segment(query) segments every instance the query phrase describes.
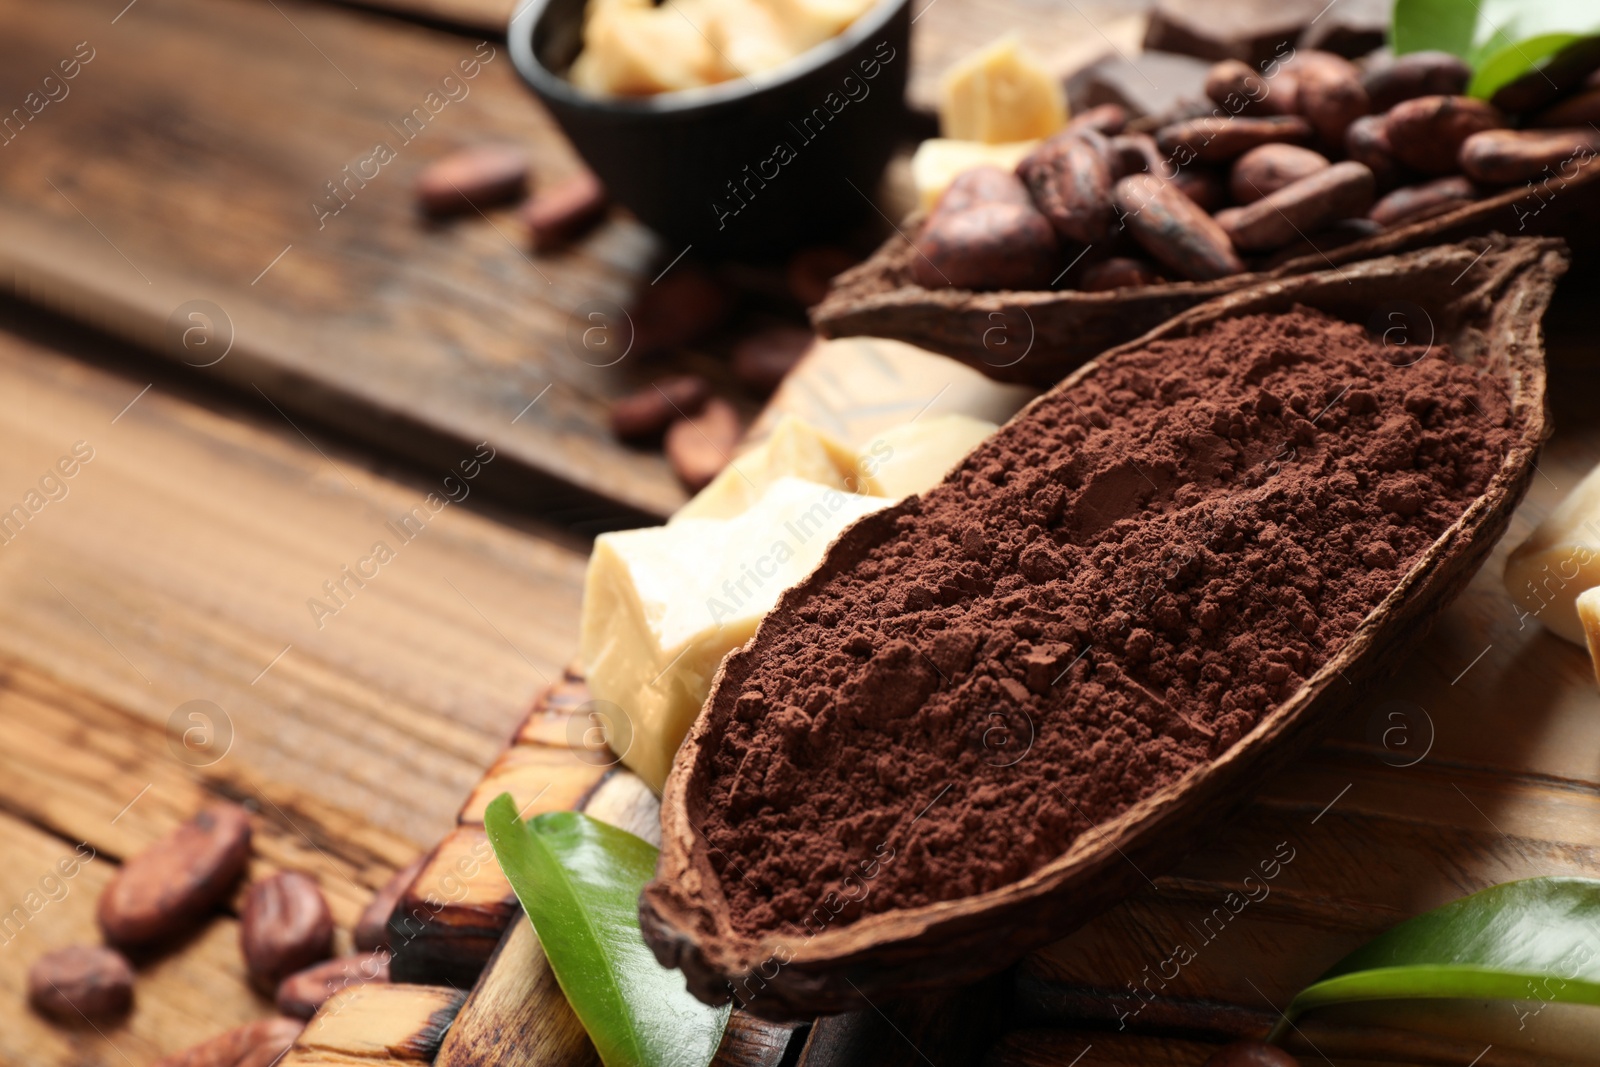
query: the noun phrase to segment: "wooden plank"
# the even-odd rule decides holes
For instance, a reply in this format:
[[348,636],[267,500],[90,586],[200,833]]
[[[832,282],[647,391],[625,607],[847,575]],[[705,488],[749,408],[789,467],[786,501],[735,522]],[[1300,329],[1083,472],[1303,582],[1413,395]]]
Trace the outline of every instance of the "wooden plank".
[[403,984],[370,984],[341,992],[321,1007],[280,1063],[284,1067],[341,1067],[378,1063],[432,1063],[445,1033],[460,1009],[466,994],[450,987]]
[[[601,368],[568,344],[568,321],[587,300],[626,306],[679,250],[662,251],[643,227],[618,215],[573,249],[533,258],[509,209],[435,225],[418,220],[410,186],[420,167],[460,145],[493,140],[525,145],[543,183],[556,181],[579,166],[563,138],[518,81],[503,47],[305,0],[159,0],[130,8],[114,24],[96,0],[64,0],[32,10],[0,10],[0,99],[20,103],[87,39],[69,94],[1,137],[8,164],[0,173],[0,274],[14,290],[132,338],[197,376],[261,394],[294,416],[451,469],[485,439],[498,451],[486,483],[545,501],[563,484],[584,490],[559,502],[580,522],[669,513],[685,496],[658,453],[622,447],[606,430],[606,400],[641,384],[638,360]],[[232,346],[215,366],[182,346],[186,312],[192,301],[207,301],[231,322]],[[381,142],[394,152],[392,161],[354,170]],[[331,216],[330,183],[345,190],[343,209]],[[700,369],[727,377],[720,363],[705,358]]]

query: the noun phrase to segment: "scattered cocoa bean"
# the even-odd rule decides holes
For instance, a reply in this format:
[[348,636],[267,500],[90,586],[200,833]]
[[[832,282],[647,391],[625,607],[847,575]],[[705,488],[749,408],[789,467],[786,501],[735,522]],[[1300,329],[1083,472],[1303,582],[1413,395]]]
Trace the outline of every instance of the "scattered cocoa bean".
[[578,237],[602,216],[607,205],[606,193],[597,176],[585,169],[548,188],[539,188],[521,210],[521,218],[528,231],[532,245],[537,250],[545,250]]
[[1386,63],[1373,65],[1363,76],[1363,82],[1374,112],[1382,113],[1403,101],[1423,96],[1438,95],[1454,96],[1462,94],[1471,78],[1471,68],[1457,56],[1441,51],[1420,51],[1399,56]]
[[827,295],[833,280],[838,274],[860,262],[860,257],[845,249],[828,246],[817,246],[800,250],[789,261],[786,272],[786,279],[790,293],[799,304],[808,308],[820,303]]
[[1299,1067],[1299,1061],[1293,1056],[1281,1049],[1261,1042],[1244,1040],[1235,1042],[1223,1047],[1206,1060],[1204,1067]]
[[1293,74],[1280,70],[1270,80],[1244,61],[1229,58],[1218,63],[1207,73],[1205,91],[1208,97],[1233,115],[1282,115],[1295,113],[1298,85]]
[[1157,260],[1184,279],[1205,280],[1243,272],[1244,268],[1224,231],[1203,209],[1173,184],[1151,175],[1132,175],[1117,182],[1113,189],[1113,199],[1126,225],[1137,241]]
[[712,394],[709,382],[698,375],[673,375],[658,379],[645,388],[615,399],[610,407],[610,424],[614,435],[623,440],[638,440],[652,438],[660,434],[674,421],[697,415]]
[[741,382],[763,393],[771,393],[817,340],[815,333],[809,329],[792,326],[774,326],[745,336],[736,343],[733,351],[732,368],[735,375]]
[[733,302],[727,290],[707,272],[691,264],[681,263],[669,268],[666,274],[644,289],[630,315],[634,331],[634,354],[642,357],[695,342],[711,332],[725,320],[732,308]]
[[1179,170],[1172,176],[1171,182],[1177,189],[1207,212],[1212,214],[1226,205],[1230,199],[1225,176],[1210,168],[1190,166]]
[[303,1020],[281,1017],[274,1017],[237,1027],[185,1050],[162,1057],[151,1067],[237,1067],[245,1057],[260,1049],[272,1048],[276,1057],[293,1044],[305,1027]]
[[1228,162],[1257,146],[1270,143],[1304,143],[1312,137],[1313,127],[1301,116],[1282,115],[1262,117],[1225,117],[1209,116],[1168,125],[1156,131],[1155,137],[1160,148],[1182,166],[1192,161],[1207,162]]
[[[1017,174],[1027,186],[1035,205],[1059,234],[1070,240],[1091,244],[1106,239],[1114,227],[1114,213],[1110,202],[1111,170],[1108,160],[1110,149],[1071,132],[1049,138],[1018,164]],[[1105,137],[1097,135],[1099,142],[1105,142]]]
[[929,216],[955,214],[979,205],[996,203],[1032,206],[1032,200],[1027,186],[1017,174],[992,165],[983,165],[966,170],[955,177],[936,202]]
[[1063,132],[1075,133],[1086,129],[1093,130],[1108,137],[1120,134],[1125,130],[1129,117],[1128,110],[1119,104],[1112,103],[1092,107],[1073,115],[1064,128]]
[[333,920],[320,888],[314,879],[297,871],[283,871],[251,886],[245,895],[240,924],[240,944],[251,980],[258,989],[270,994],[284,977],[326,958],[332,950]]
[[1166,281],[1153,264],[1147,261],[1128,257],[1114,257],[1084,269],[1079,288],[1085,291],[1105,291],[1140,286],[1160,284]]
[[1478,190],[1468,178],[1457,175],[1395,189],[1377,201],[1366,216],[1386,228],[1430,218],[1456,209],[1479,198]]
[[419,856],[394,874],[376,894],[357,920],[353,930],[353,943],[358,950],[368,951],[390,948],[389,920],[400,898],[421,870],[426,856]]
[[521,197],[526,191],[529,169],[526,153],[515,146],[490,144],[461,149],[431,163],[420,172],[416,181],[416,194],[423,210],[432,215],[445,215],[504,203]]
[[54,950],[37,959],[29,969],[27,980],[28,1000],[37,1011],[59,1021],[71,1023],[87,1020],[92,1023],[122,1014],[128,1010],[132,999],[133,972],[130,963],[119,953],[107,947],[77,945]]
[[1298,237],[1318,230],[1337,220],[1364,214],[1373,205],[1374,183],[1372,172],[1361,163],[1344,161],[1305,177],[1245,207],[1231,208],[1217,214],[1216,221],[1240,251],[1269,251],[1290,244]]
[[1458,160],[1462,170],[1475,181],[1492,184],[1508,184],[1539,179],[1575,177],[1581,168],[1592,163],[1600,146],[1600,131],[1592,127],[1539,130],[1489,130],[1472,135],[1461,144]]
[[100,895],[96,918],[106,941],[118,947],[144,946],[173,937],[201,923],[229,893],[247,864],[250,848],[249,814],[233,804],[217,804],[207,808],[143,852],[126,861]]
[[1301,50],[1295,57],[1293,70],[1298,81],[1297,109],[1311,124],[1321,145],[1336,150],[1343,147],[1347,128],[1356,119],[1370,112],[1371,104],[1359,71],[1349,60],[1328,52]]
[[278,985],[275,996],[276,1007],[284,1015],[309,1020],[325,1002],[344,989],[369,983],[384,983],[390,981],[390,958],[388,952],[378,951],[327,960],[285,977]]
[[1391,188],[1404,179],[1406,172],[1391,152],[1387,134],[1387,117],[1383,115],[1366,115],[1357,119],[1346,129],[1345,152],[1348,159],[1365,164],[1372,170],[1379,190]]
[[1113,177],[1119,179],[1132,174],[1146,172],[1161,175],[1165,159],[1153,137],[1145,133],[1127,133],[1110,138]]
[[707,401],[698,415],[676,421],[667,429],[664,441],[664,450],[669,463],[682,482],[693,491],[698,491],[711,481],[728,463],[743,431],[741,420],[736,410],[724,400],[714,397]]
[[1326,157],[1310,149],[1288,144],[1268,144],[1252,149],[1234,162],[1230,175],[1230,191],[1234,200],[1241,205],[1251,203],[1295,181],[1327,168],[1330,164]]
[[1537,128],[1556,128],[1600,125],[1600,86],[1585,90],[1555,104],[1533,117],[1528,125]]
[[1026,206],[1009,203],[984,203],[953,213],[937,211],[926,221],[915,243],[919,254],[912,264],[912,279],[926,288],[953,287],[967,289],[1029,289],[1046,287],[1059,269],[1060,249],[1056,232],[1046,217],[1030,204]]
[[1457,172],[1460,146],[1470,136],[1481,131],[1505,127],[1506,122],[1499,110],[1485,102],[1465,96],[1431,95],[1403,101],[1393,107],[1387,114],[1385,133],[1391,152],[1398,161],[1424,174],[1441,175]]

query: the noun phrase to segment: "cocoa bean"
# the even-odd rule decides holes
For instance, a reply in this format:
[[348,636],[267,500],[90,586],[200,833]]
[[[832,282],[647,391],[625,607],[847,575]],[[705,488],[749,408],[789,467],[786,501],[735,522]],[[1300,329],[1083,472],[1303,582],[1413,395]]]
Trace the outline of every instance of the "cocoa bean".
[[1030,289],[1046,287],[1060,268],[1060,245],[1051,222],[1030,203],[1025,206],[1009,203],[983,203],[955,213],[935,212],[924,225],[916,243],[919,254],[912,264],[912,279],[928,289],[949,286],[965,289]]
[[1327,168],[1330,164],[1326,157],[1310,149],[1288,144],[1268,144],[1252,149],[1235,161],[1230,174],[1230,191],[1235,202],[1242,204],[1251,203],[1295,181]]
[[774,326],[745,336],[734,346],[732,364],[734,375],[743,383],[763,393],[771,393],[818,339],[811,329],[791,326]]
[[957,175],[941,195],[930,213],[930,220],[934,215],[954,214],[982,204],[1000,203],[1032,207],[1032,199],[1026,184],[1015,173],[990,164],[972,168]]
[[1479,198],[1478,190],[1468,178],[1457,175],[1395,189],[1377,201],[1366,216],[1386,228],[1430,218],[1456,209]]
[[1355,242],[1368,239],[1382,232],[1382,227],[1368,218],[1360,217],[1339,220],[1268,255],[1258,263],[1256,269],[1271,270],[1292,260],[1307,256],[1325,257],[1327,253]]
[[732,310],[733,302],[727,290],[705,270],[689,263],[669,267],[666,274],[643,290],[630,315],[634,331],[634,354],[641,357],[690,344],[701,339],[718,327]]
[[29,969],[27,980],[28,1000],[36,1010],[56,1020],[71,1023],[87,1020],[92,1023],[126,1013],[132,1001],[133,971],[127,959],[114,950],[106,947],[77,945],[54,950],[37,959]]
[[1050,138],[1019,163],[1017,173],[1027,186],[1035,205],[1059,234],[1068,239],[1090,244],[1107,239],[1114,225],[1114,213],[1110,201],[1111,169],[1108,163],[1109,149],[1077,135],[1065,134]]
[[664,449],[667,459],[680,480],[693,491],[697,491],[711,481],[728,463],[743,431],[741,420],[736,410],[723,399],[712,397],[697,415],[674,422],[666,431]]
[[1209,116],[1172,124],[1157,130],[1155,135],[1159,147],[1181,167],[1191,162],[1228,162],[1257,146],[1270,143],[1304,143],[1311,138],[1314,130],[1304,117],[1287,115],[1263,117],[1227,117]]
[[389,920],[400,898],[421,870],[426,857],[421,855],[394,874],[376,894],[358,919],[353,930],[353,942],[356,948],[365,951],[390,948]]
[[1336,150],[1343,148],[1347,128],[1356,119],[1371,112],[1371,104],[1359,71],[1348,59],[1326,52],[1303,50],[1296,54],[1293,69],[1298,82],[1297,110],[1311,123],[1321,146]]
[[250,829],[248,812],[230,803],[211,806],[141,853],[126,861],[102,892],[97,906],[97,921],[106,940],[117,947],[147,946],[177,935],[199,924],[225,899],[244,870],[249,857]]
[[1158,261],[1184,279],[1205,280],[1243,272],[1244,268],[1224,231],[1203,209],[1171,183],[1151,175],[1132,175],[1117,182],[1113,189],[1113,199],[1124,223],[1139,243]]
[[538,189],[521,211],[522,222],[527,228],[532,245],[536,250],[545,250],[578,237],[603,216],[607,203],[606,193],[597,176],[585,169],[546,189]]
[[1458,155],[1463,142],[1470,136],[1481,131],[1505,127],[1505,119],[1498,109],[1480,100],[1464,96],[1430,95],[1400,102],[1387,113],[1385,133],[1391,152],[1398,161],[1424,174],[1439,175],[1454,173],[1458,170]]
[[1378,189],[1390,188],[1404,179],[1406,171],[1395,158],[1389,144],[1387,134],[1387,117],[1383,115],[1367,115],[1357,119],[1346,129],[1345,152],[1348,159],[1365,164],[1372,170]]
[[1364,214],[1373,205],[1374,183],[1372,172],[1362,164],[1346,160],[1305,177],[1249,205],[1220,212],[1215,219],[1240,251],[1267,251],[1284,246],[1337,220]]
[[1580,92],[1549,107],[1532,118],[1529,125],[1536,128],[1556,128],[1600,125],[1600,87],[1595,87]]
[[387,952],[379,951],[327,960],[288,976],[279,983],[275,996],[276,1008],[285,1015],[309,1020],[325,1002],[344,989],[369,983],[384,983],[390,981],[390,958]]
[[1582,168],[1592,164],[1600,144],[1600,132],[1590,126],[1577,128],[1538,130],[1489,130],[1472,135],[1462,143],[1459,154],[1460,168],[1475,181],[1491,184],[1508,184],[1541,179],[1575,177]]
[[1213,213],[1227,205],[1229,197],[1226,181],[1222,174],[1209,168],[1191,166],[1179,170],[1172,176],[1171,183],[1181,192],[1208,213]]
[[1471,68],[1457,56],[1441,51],[1421,51],[1398,56],[1390,62],[1374,65],[1362,77],[1374,113],[1386,112],[1399,102],[1423,96],[1438,95],[1462,95],[1471,77]]
[[698,375],[674,375],[658,379],[645,388],[615,399],[610,407],[610,423],[613,434],[622,440],[641,440],[658,436],[674,421],[698,414],[711,395],[710,383]]
[[293,1044],[305,1027],[302,1020],[282,1017],[275,1017],[244,1024],[182,1051],[162,1057],[151,1067],[237,1067],[245,1057],[265,1048],[274,1049],[274,1058]]
[[526,154],[522,149],[507,145],[480,145],[459,150],[429,164],[418,175],[415,188],[420,206],[430,215],[446,215],[499,204],[520,198],[526,191],[529,169]]
[[1108,137],[1123,133],[1129,118],[1128,110],[1119,104],[1111,103],[1089,108],[1074,115],[1065,126],[1063,132],[1076,133],[1088,128]]
[[1206,95],[1232,115],[1282,115],[1295,113],[1298,85],[1293,74],[1281,70],[1270,80],[1242,60],[1228,59],[1218,63],[1208,72],[1205,82]]
[[786,279],[789,291],[797,302],[808,308],[820,303],[826,296],[835,277],[860,262],[860,257],[845,249],[828,246],[818,246],[800,250],[790,258],[786,272]]
[[1153,263],[1129,257],[1114,257],[1084,269],[1079,288],[1085,291],[1105,291],[1140,286],[1160,284],[1166,281]]
[[284,977],[326,958],[332,950],[333,919],[316,880],[300,872],[283,871],[251,886],[245,895],[240,924],[240,942],[247,969],[253,984],[269,995]]
[[1234,1042],[1221,1048],[1205,1061],[1204,1067],[1300,1067],[1299,1060],[1282,1049],[1261,1042],[1245,1040]]
[[1137,173],[1146,172],[1154,174],[1162,174],[1165,159],[1153,137],[1144,133],[1127,133],[1110,138],[1112,157],[1112,173],[1118,179]]

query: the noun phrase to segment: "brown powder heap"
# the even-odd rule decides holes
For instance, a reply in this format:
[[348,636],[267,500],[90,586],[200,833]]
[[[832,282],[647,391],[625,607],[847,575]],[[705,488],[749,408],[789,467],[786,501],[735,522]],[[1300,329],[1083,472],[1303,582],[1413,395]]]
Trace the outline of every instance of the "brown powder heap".
[[1024,877],[1065,851],[1079,834],[1226,750],[1334,654],[1431,542],[1484,490],[1510,445],[1510,405],[1499,382],[1453,362],[1448,351],[1386,348],[1355,327],[1305,310],[1224,321],[1199,338],[1157,342],[1043,402],[992,438],[898,520],[897,533],[812,594],[783,603],[762,628],[759,655],[713,765],[705,829],[739,930],[746,934],[826,923],[983,892]]

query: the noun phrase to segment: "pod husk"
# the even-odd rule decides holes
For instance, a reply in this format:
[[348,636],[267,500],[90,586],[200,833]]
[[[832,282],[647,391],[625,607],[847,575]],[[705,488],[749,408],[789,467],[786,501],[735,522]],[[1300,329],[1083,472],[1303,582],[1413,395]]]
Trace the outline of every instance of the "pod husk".
[[[979,895],[869,915],[811,936],[747,936],[735,931],[704,834],[710,768],[744,684],[765,651],[762,630],[722,665],[707,703],[676,758],[663,799],[663,846],[655,878],[641,893],[643,933],[663,965],[681,968],[694,995],[714,1003],[737,989],[748,1010],[771,1019],[798,1018],[855,1009],[882,998],[970,983],[1065,935],[1131,892],[1176,862],[1201,833],[1244,802],[1255,785],[1307,747],[1330,716],[1395,666],[1484,561],[1527,488],[1547,428],[1541,319],[1568,256],[1559,240],[1493,237],[1254,286],[1192,309],[1137,340],[1084,366],[1055,388],[1070,391],[1120,354],[1158,339],[1188,336],[1223,318],[1308,306],[1364,323],[1373,309],[1402,298],[1423,308],[1458,359],[1504,380],[1511,399],[1514,440],[1487,488],[1432,545],[1330,660],[1231,749],[1078,838],[1064,854],[1024,879]],[[834,543],[815,572],[783,596],[783,605],[797,604],[892,533],[904,504],[859,520]]]
[[1199,303],[1275,278],[1296,276],[1490,233],[1566,236],[1574,246],[1600,228],[1600,160],[1591,159],[1573,176],[1513,187],[1449,213],[1402,226],[1338,248],[1293,258],[1270,272],[1247,273],[1205,282],[1179,282],[1102,292],[1072,290],[978,291],[952,288],[928,289],[914,283],[911,271],[917,253],[905,236],[892,236],[867,260],[837,277],[827,297],[811,311],[814,325],[825,337],[876,336],[904,341],[961,360],[995,379],[1047,388],[1095,354],[1133,338]]

